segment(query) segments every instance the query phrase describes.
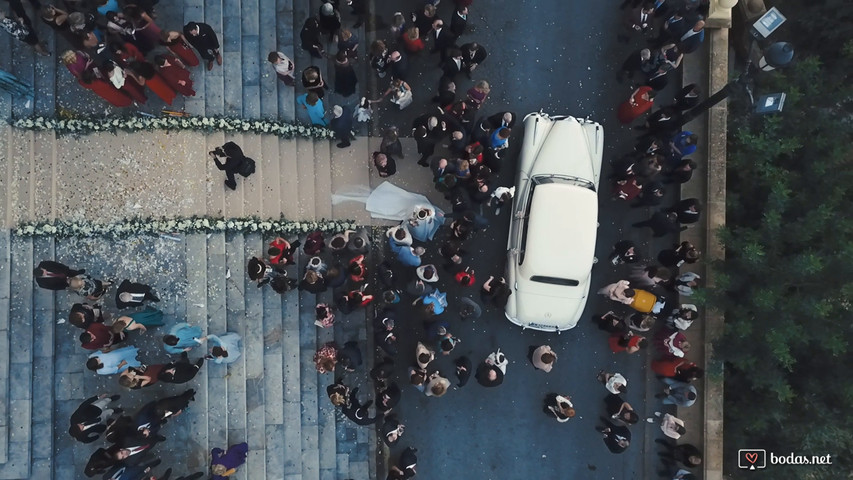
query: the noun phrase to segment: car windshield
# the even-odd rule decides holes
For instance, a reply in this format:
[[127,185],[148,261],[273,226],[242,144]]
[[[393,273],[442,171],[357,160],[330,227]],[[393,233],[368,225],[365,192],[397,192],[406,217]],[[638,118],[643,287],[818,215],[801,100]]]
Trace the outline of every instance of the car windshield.
[[595,191],[595,185],[588,180],[573,176],[552,174],[550,175],[538,175],[532,179],[536,185],[551,183],[558,183],[578,186],[584,188]]

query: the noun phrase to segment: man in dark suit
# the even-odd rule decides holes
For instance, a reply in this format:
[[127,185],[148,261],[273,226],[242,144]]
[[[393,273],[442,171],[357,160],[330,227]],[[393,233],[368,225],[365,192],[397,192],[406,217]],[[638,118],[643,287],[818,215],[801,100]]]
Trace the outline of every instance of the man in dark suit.
[[409,66],[408,59],[402,52],[395,50],[389,54],[387,62],[391,80],[399,79],[404,81],[408,78]]
[[677,12],[667,19],[662,27],[659,35],[656,40],[649,42],[658,47],[670,42],[676,42],[692,27],[684,17],[679,13]]
[[220,65],[222,65],[222,57],[219,51],[220,45],[216,35],[211,26],[204,23],[190,22],[183,27],[183,33],[187,40],[199,53],[202,58],[207,61],[207,70],[212,70],[214,60]]
[[359,388],[355,388],[350,391],[348,401],[342,408],[342,413],[348,418],[360,426],[371,425],[378,422],[381,416],[376,415],[372,418],[369,417],[369,408],[373,401],[371,400],[362,405],[357,398]]
[[69,434],[77,440],[83,443],[90,443],[99,438],[99,434],[106,430],[106,422],[111,415],[121,413],[122,409],[118,408],[111,409],[106,408],[110,402],[117,401],[120,397],[116,395],[111,396],[105,394],[98,396],[94,396],[84,401],[70,417],[70,424]]
[[705,24],[704,20],[700,19],[694,24],[692,29],[689,30],[680,37],[677,44],[680,51],[686,54],[693,53],[700,47],[704,40],[705,33],[704,30]]
[[463,69],[470,79],[472,73],[486,58],[488,54],[485,48],[476,42],[472,42],[467,44],[462,45],[460,49],[463,54]]
[[[221,147],[209,152],[213,159],[218,169],[225,172],[226,176],[225,186],[236,191],[236,180],[235,175],[240,172],[245,156],[239,146],[233,142],[228,142]],[[224,165],[219,158],[220,156],[225,157],[226,161]]]
[[180,384],[192,380],[199,371],[204,362],[204,358],[199,358],[194,364],[190,363],[186,352],[182,352],[179,362],[172,362],[166,365],[158,378],[161,382]]
[[468,7],[459,4],[451,19],[450,28],[451,33],[458,38],[460,36],[463,34],[467,26]]
[[159,302],[160,300],[155,294],[150,286],[143,284],[131,282],[125,278],[119,286],[116,293],[116,306],[120,309],[132,307],[142,306],[144,300]]
[[688,198],[680,201],[666,211],[669,212],[676,213],[678,222],[682,224],[688,224],[697,222],[701,213],[701,204],[697,198]]
[[455,79],[456,75],[463,71],[463,56],[461,51],[455,48],[450,50],[447,54],[450,58],[448,58],[441,64],[442,66],[443,75],[451,80]]
[[335,135],[339,142],[336,146],[339,148],[345,148],[351,145],[350,141],[353,139],[352,133],[353,119],[353,114],[352,107],[335,105],[333,108],[333,113],[334,117],[330,123],[331,128],[335,133]]
[[455,47],[456,41],[456,37],[449,29],[445,28],[442,19],[436,19],[433,23],[433,29],[431,33],[434,43],[431,53],[440,52],[440,60],[439,65],[446,60],[448,51],[451,48]]
[[85,269],[76,270],[58,262],[45,260],[40,262],[33,272],[35,280],[39,287],[51,290],[62,290],[68,287],[68,279],[84,273]]
[[632,224],[636,228],[649,227],[652,229],[654,237],[661,237],[668,234],[673,234],[678,232],[687,228],[688,227],[680,227],[677,214],[675,213],[669,213],[662,211],[658,211],[650,218],[644,221]]
[[640,7],[634,8],[626,12],[622,19],[624,33],[617,34],[617,38],[621,43],[626,43],[630,40],[630,35],[635,33],[648,34],[652,29],[653,23],[654,7],[648,4],[646,4]]
[[458,171],[458,167],[454,162],[450,162],[445,158],[435,157],[430,164],[431,170],[433,174],[434,180],[439,178],[443,175],[448,174],[454,174]]

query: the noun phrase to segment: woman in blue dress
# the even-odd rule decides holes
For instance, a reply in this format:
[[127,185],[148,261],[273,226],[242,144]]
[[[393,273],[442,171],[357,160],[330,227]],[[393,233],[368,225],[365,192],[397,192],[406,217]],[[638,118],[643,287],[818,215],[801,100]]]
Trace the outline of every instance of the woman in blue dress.
[[317,125],[325,127],[327,123],[325,119],[325,109],[323,101],[318,97],[316,93],[311,92],[298,96],[296,99],[297,104],[302,106],[306,110],[313,125]]
[[137,358],[138,350],[135,346],[127,346],[105,353],[97,351],[89,355],[86,365],[89,370],[95,371],[100,375],[111,375],[123,372],[129,367],[139,367],[142,365]]
[[234,362],[240,358],[241,354],[241,338],[238,333],[229,332],[220,336],[214,335],[208,335],[207,338],[210,349],[208,359],[218,364],[229,364]]
[[156,327],[164,325],[163,318],[163,312],[152,307],[146,307],[145,310],[117,318],[111,328],[116,334],[122,331],[127,332],[134,330],[138,330],[142,333],[146,332],[149,327]]
[[171,354],[179,354],[190,350],[202,344],[205,339],[202,335],[202,329],[197,326],[192,326],[185,322],[176,324],[163,339],[166,351]]
[[431,240],[440,226],[444,224],[444,214],[432,205],[416,205],[411,217],[408,222],[410,232],[413,238],[423,242]]

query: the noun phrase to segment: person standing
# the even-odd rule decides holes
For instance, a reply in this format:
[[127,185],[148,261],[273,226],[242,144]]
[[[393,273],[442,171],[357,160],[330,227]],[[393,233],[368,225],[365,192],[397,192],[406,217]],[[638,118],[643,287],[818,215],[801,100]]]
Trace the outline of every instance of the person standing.
[[331,120],[330,125],[340,143],[336,145],[339,148],[345,148],[351,145],[351,140],[355,138],[352,134],[353,118],[353,112],[351,107],[335,105],[333,108],[333,119]]
[[339,51],[336,56],[334,69],[335,73],[335,86],[334,91],[344,97],[348,97],[356,93],[356,89],[358,80],[350,58],[344,51]]
[[478,366],[475,377],[480,384],[485,387],[494,387],[500,385],[503,381],[506,372],[506,368],[508,361],[503,353],[498,349],[492,353]]
[[295,86],[295,76],[294,78],[295,65],[292,60],[282,53],[280,52],[274,51],[269,53],[268,57],[268,61],[272,64],[278,78],[280,80],[287,86]]
[[624,125],[630,124],[639,117],[647,112],[652,108],[654,100],[652,97],[654,90],[648,86],[641,86],[632,93],[628,100],[627,100],[619,106],[617,114],[618,120]]
[[6,12],[0,11],[0,28],[4,29],[8,33],[14,38],[23,42],[33,47],[38,55],[49,56],[50,54],[46,49],[43,43],[39,41],[37,36],[28,19],[20,16],[17,20],[7,17]]
[[202,335],[202,329],[197,326],[192,326],[185,322],[174,325],[170,330],[169,333],[163,337],[164,347],[169,354],[179,354],[183,352],[187,352],[196,347],[202,344],[205,339]]
[[222,65],[222,57],[219,51],[220,47],[219,41],[211,26],[204,23],[190,22],[184,26],[183,31],[184,35],[187,40],[199,53],[202,58],[207,61],[207,70],[212,70],[214,60],[218,65]]
[[220,336],[212,335],[207,336],[208,343],[211,349],[207,358],[212,361],[218,364],[228,364],[237,361],[241,355],[241,338],[239,334],[232,332],[228,332]]
[[296,99],[296,103],[306,110],[312,125],[317,125],[323,127],[327,125],[325,118],[325,108],[323,102],[316,93],[312,92],[298,96]]
[[33,271],[34,278],[38,286],[41,288],[52,290],[62,290],[68,287],[69,279],[85,273],[85,269],[73,269],[61,263],[47,260],[42,260]]
[[543,411],[550,416],[554,416],[558,422],[563,423],[575,416],[576,412],[571,401],[571,397],[567,395],[561,395],[552,393],[545,396]]
[[596,430],[602,433],[604,442],[608,449],[615,454],[623,453],[629,447],[631,439],[631,432],[625,425],[616,425],[609,421],[605,421],[605,427],[597,426]]
[[106,430],[106,422],[114,413],[119,414],[123,411],[119,408],[107,408],[110,403],[118,400],[120,395],[111,395],[103,394],[98,396],[94,396],[84,401],[70,417],[70,425],[69,434],[77,440],[83,443],[90,443],[95,441],[100,436],[98,435]]
[[678,381],[671,378],[662,378],[661,380],[667,385],[661,393],[655,395],[656,398],[662,398],[665,405],[675,405],[679,407],[689,407],[693,405],[697,398],[697,392],[696,387],[688,383]]
[[309,17],[305,22],[300,32],[301,48],[309,53],[313,58],[323,58],[325,55],[325,50],[323,45],[322,32],[317,17]]
[[236,472],[237,468],[245,463],[248,452],[248,445],[246,442],[230,446],[227,451],[217,448],[212,449],[211,454],[211,471],[213,480],[225,480]]
[[[226,176],[224,183],[226,187],[232,190],[236,190],[236,174],[240,173],[244,157],[240,148],[233,142],[228,142],[222,147],[209,152],[213,159],[218,169],[225,172]],[[220,161],[219,156],[224,156],[226,160],[224,164]]]
[[549,345],[544,345],[537,347],[530,347],[530,359],[535,369],[542,370],[547,373],[551,371],[557,358],[556,354]]

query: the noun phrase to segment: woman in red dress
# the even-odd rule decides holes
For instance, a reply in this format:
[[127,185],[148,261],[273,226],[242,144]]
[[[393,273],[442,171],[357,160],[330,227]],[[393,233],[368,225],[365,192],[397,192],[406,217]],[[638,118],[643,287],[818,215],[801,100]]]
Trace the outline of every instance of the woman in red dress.
[[417,26],[413,26],[406,30],[406,31],[402,37],[404,43],[407,51],[411,53],[418,53],[426,47],[423,41],[420,37],[420,32]]
[[81,51],[77,51],[67,50],[61,55],[61,59],[72,75],[79,79],[82,73],[92,67],[93,63],[89,55]]
[[176,92],[158,72],[152,64],[146,61],[135,61],[129,66],[128,73],[136,76],[136,80],[141,84],[146,86],[165,102],[171,106],[177,94]]
[[653,105],[653,99],[651,95],[654,91],[651,87],[643,86],[633,92],[629,99],[619,106],[617,114],[619,121],[623,124],[629,124],[643,114],[649,111]]
[[113,57],[118,65],[123,68],[128,68],[130,64],[136,61],[144,61],[144,56],[136,46],[129,42],[126,42],[122,44],[111,44],[114,53]]
[[190,77],[190,72],[184,68],[184,66],[178,58],[172,55],[156,55],[154,60],[158,73],[172,89],[184,96],[194,96],[195,92],[193,89],[193,82]]
[[199,65],[199,60],[195,53],[189,45],[182,33],[177,31],[165,31],[161,31],[160,43],[165,46],[183,62],[187,66],[195,67]]
[[117,89],[108,81],[96,77],[94,71],[90,69],[81,72],[79,80],[80,85],[92,91],[112,105],[118,107],[125,107],[130,106],[133,102],[132,98],[123,92]]

